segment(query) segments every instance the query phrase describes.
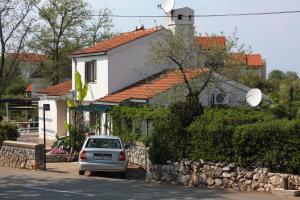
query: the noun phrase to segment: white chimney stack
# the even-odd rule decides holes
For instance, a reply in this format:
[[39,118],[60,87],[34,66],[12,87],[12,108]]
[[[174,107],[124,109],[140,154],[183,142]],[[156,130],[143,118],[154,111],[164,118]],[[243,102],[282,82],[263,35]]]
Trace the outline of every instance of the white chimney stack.
[[183,8],[175,9],[171,11],[167,14],[168,18],[168,27],[174,34],[181,33],[179,34],[186,33],[189,38],[193,38],[195,33],[194,22],[194,10],[190,8],[186,7]]

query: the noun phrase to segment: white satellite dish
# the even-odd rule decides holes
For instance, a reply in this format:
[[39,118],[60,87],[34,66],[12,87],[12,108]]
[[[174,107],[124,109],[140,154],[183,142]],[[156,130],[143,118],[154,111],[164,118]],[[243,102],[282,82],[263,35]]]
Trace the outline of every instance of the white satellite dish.
[[251,89],[246,95],[246,100],[249,105],[253,107],[255,107],[259,105],[262,100],[262,93],[260,89],[254,88],[256,89]]
[[167,13],[171,12],[174,8],[175,4],[175,0],[165,0],[163,4],[157,6],[160,8],[166,13]]

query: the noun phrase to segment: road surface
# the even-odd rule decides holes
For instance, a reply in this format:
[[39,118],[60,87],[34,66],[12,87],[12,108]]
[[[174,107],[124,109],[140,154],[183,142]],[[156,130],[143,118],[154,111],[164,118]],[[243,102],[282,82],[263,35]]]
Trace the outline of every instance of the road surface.
[[0,167],[0,199],[10,199],[33,200],[39,199],[52,200],[67,199],[74,200],[81,199],[122,200],[154,200],[158,199],[169,200],[193,200],[197,199],[210,200],[284,200],[288,199],[285,198],[264,193],[242,193],[230,192],[222,190],[216,190],[202,189],[191,187],[186,187],[175,185],[159,185],[146,183],[142,180],[135,180],[119,179],[111,177],[109,178],[105,178],[98,175],[86,176],[80,176],[75,174],[54,172],[32,171]]

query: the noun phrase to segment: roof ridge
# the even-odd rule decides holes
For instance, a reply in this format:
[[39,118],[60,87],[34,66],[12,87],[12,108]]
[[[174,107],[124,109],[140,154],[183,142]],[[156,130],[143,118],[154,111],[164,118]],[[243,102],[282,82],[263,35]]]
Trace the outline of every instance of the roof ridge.
[[138,31],[137,29],[129,32],[124,32],[111,38],[101,41],[95,44],[77,51],[69,55],[76,55],[94,53],[102,52],[106,52],[110,50],[118,47],[138,39],[145,37],[162,29],[160,25],[159,27],[155,27],[146,29],[141,27]]

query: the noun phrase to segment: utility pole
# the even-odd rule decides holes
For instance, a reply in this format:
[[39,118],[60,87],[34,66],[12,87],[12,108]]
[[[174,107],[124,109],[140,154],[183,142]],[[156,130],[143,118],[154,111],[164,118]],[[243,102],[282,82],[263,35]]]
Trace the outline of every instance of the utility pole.
[[46,126],[45,113],[46,111],[50,111],[50,104],[43,104],[43,118],[44,134],[44,171],[46,171]]

